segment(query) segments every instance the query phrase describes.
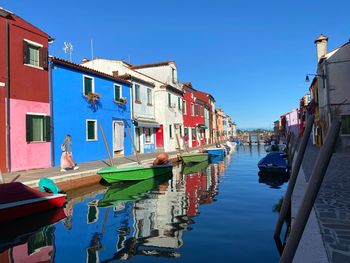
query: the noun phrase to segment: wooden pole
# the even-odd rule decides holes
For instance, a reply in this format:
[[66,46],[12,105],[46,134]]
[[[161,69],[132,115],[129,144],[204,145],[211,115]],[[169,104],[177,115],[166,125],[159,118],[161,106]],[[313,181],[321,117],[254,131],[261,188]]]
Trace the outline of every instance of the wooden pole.
[[180,155],[182,151],[181,148],[178,136],[177,132],[176,135],[176,139],[179,151]]
[[0,184],[5,183],[5,181],[2,174],[1,169],[0,171]]
[[103,124],[100,124],[100,128],[103,139],[107,153],[109,158],[110,166],[113,166],[113,161],[111,156],[110,153],[107,142],[105,136],[104,131],[102,125]]
[[299,172],[307,145],[312,128],[312,127],[314,120],[314,116],[312,116],[308,119],[307,123],[301,142],[299,151],[297,153],[295,163],[291,174],[286,192],[284,197],[279,215],[274,234],[274,239],[279,238],[280,234],[285,218],[290,207],[291,199],[291,198]]
[[131,130],[130,132],[130,127],[127,125],[126,124],[127,128],[128,134],[132,143],[132,144],[135,154],[137,161],[138,164],[141,164],[141,161],[139,155],[137,151],[136,146],[132,137]]
[[339,134],[341,123],[339,120],[333,120],[329,131],[326,137],[325,142],[319,153],[315,164],[306,190],[300,207],[298,212],[285,248],[280,259],[280,263],[287,263],[292,262],[310,214],[319,191],[325,175],[335,147]]

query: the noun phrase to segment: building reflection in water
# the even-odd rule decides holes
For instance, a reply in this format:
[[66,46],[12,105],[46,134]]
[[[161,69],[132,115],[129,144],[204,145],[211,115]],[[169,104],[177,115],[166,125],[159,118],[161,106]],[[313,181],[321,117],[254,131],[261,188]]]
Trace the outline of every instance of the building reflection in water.
[[[43,213],[39,216],[37,215],[18,220],[12,223],[10,223],[6,226],[2,225],[1,231],[0,250],[0,263],[15,262],[54,262],[55,254],[55,228],[54,224],[65,217],[64,209],[60,209]],[[6,230],[2,227],[8,228]]]
[[187,175],[181,174],[181,167],[174,167],[172,179],[160,184],[154,189],[146,194],[143,199],[132,202],[125,202],[123,209],[119,209],[115,213],[114,222],[117,229],[116,252],[112,257],[106,260],[107,261],[114,259],[128,259],[134,256],[139,255],[158,257],[176,258],[181,256],[179,249],[183,244],[183,236],[185,231],[190,231],[195,217],[199,212],[199,205],[212,203],[214,198],[217,194],[219,170],[222,174],[225,168],[224,162],[219,162],[218,164],[212,165],[202,171]]

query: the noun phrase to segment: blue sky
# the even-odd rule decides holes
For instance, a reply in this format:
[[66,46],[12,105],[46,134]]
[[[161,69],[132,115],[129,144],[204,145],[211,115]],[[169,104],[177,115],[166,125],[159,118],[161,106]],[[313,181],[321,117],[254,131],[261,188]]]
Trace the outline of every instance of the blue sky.
[[140,64],[171,60],[175,60],[178,66],[179,81],[191,81],[196,88],[212,94],[218,103],[236,122],[239,128],[272,127],[274,121],[282,114],[298,106],[299,98],[308,92],[308,83],[304,83],[305,73],[314,73],[316,69],[316,53],[313,41],[321,32],[329,37],[328,50],[331,50],[348,41],[350,28],[349,1],[298,0],[292,1],[251,1],[237,0],[225,1],[221,0],[211,1],[168,1],[154,0],[125,1],[107,0],[102,1],[86,0],[62,1],[2,0],[0,6],[13,12],[40,28],[56,39],[50,47],[50,54],[68,59],[68,55],[63,52],[63,41],[70,41],[74,46],[72,60],[79,63],[83,57],[91,58],[90,39],[94,44],[94,57],[129,60],[133,64]]

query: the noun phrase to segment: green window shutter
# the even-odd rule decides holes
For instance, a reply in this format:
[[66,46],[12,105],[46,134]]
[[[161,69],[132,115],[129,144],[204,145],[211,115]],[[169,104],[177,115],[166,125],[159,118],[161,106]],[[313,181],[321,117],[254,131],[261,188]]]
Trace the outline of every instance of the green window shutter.
[[341,128],[342,134],[350,134],[350,115],[343,115],[342,117],[342,121]]
[[119,100],[121,96],[120,95],[120,86],[115,85],[115,100]]
[[44,141],[49,142],[51,141],[51,129],[50,116],[45,116],[44,119]]
[[31,142],[32,140],[33,135],[32,132],[32,126],[31,115],[26,115],[26,139],[27,143]]
[[95,138],[95,122],[93,121],[88,121],[87,124],[87,130],[88,128],[87,132],[88,140],[94,140]]
[[84,95],[89,95],[87,94],[92,93],[92,79],[87,77],[84,77]]
[[172,125],[169,125],[169,137],[172,138]]
[[172,94],[168,93],[168,106],[171,107],[171,95]]
[[196,112],[195,110],[197,117],[199,114],[198,115],[199,112],[199,106],[197,104],[195,108]]
[[182,98],[178,97],[178,109],[181,110],[181,99]]
[[27,42],[23,40],[23,64],[28,64],[29,62],[28,46]]

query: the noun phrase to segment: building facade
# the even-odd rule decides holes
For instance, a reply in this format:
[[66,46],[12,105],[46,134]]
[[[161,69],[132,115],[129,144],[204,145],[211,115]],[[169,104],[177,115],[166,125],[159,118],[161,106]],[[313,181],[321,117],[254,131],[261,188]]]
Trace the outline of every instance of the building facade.
[[134,129],[134,125],[131,119],[131,108],[130,103],[131,97],[130,82],[86,67],[57,58],[52,58],[50,66],[52,78],[51,87],[52,99],[53,135],[52,151],[54,155],[53,161],[53,165],[58,166],[60,162],[61,152],[60,146],[67,134],[71,134],[73,145],[73,157],[76,162],[84,162],[96,160],[107,159],[108,157],[100,127],[103,128],[107,144],[110,152],[112,156],[125,155],[130,155],[133,153],[132,144],[132,132]]
[[11,12],[4,9],[0,8],[0,118],[0,171],[14,171],[38,168],[46,168],[50,166],[50,127],[51,123],[50,116],[49,94],[48,83],[48,44],[51,39],[49,35]]

